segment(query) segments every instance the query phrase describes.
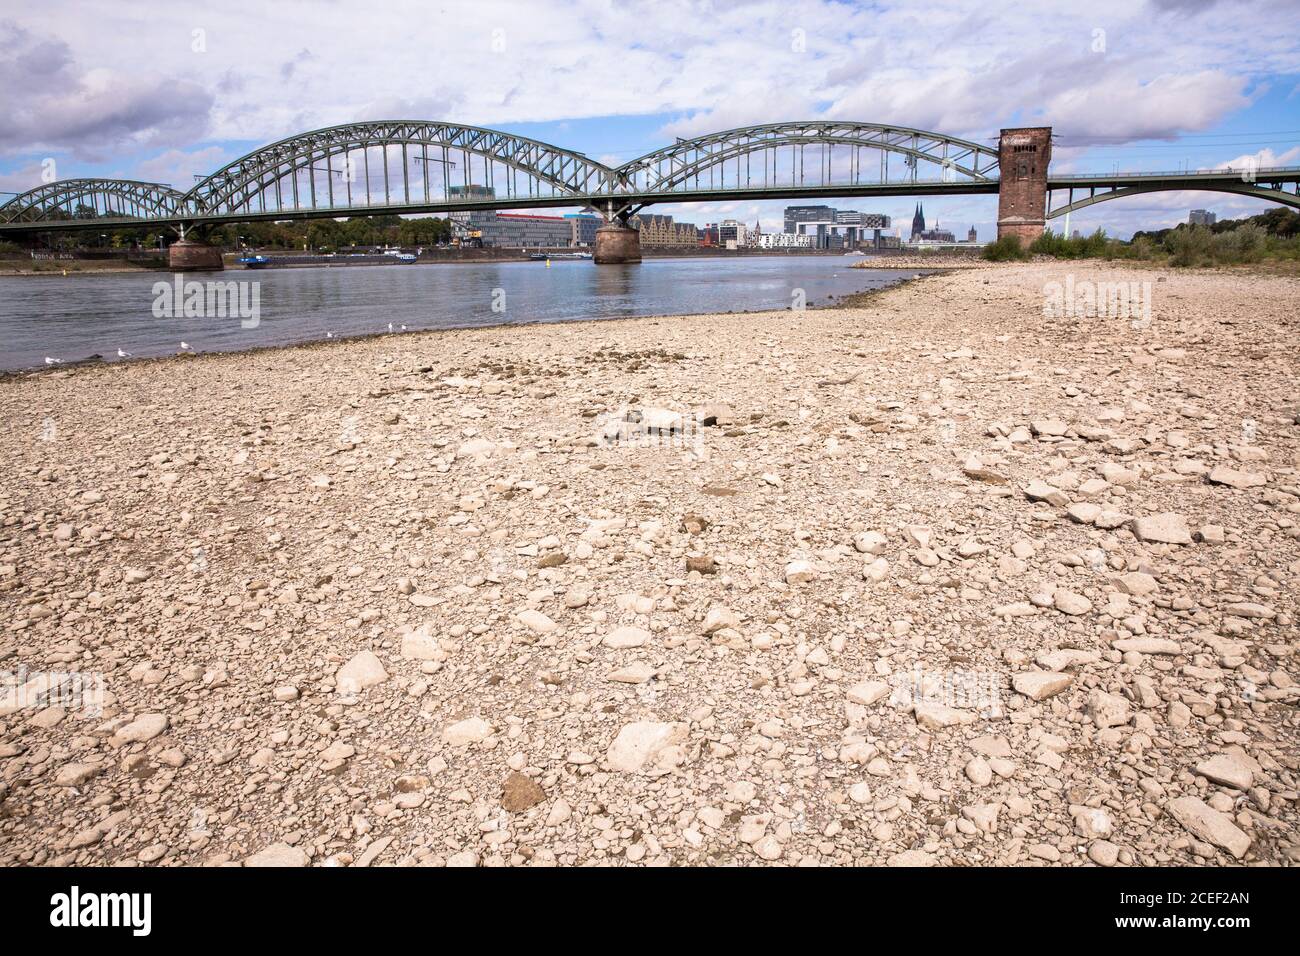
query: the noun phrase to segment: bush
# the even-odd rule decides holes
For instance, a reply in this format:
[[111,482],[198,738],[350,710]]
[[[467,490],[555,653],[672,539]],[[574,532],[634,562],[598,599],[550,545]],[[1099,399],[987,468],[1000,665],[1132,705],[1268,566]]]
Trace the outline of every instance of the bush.
[[984,259],[995,262],[1012,261],[1021,261],[1029,259],[1029,253],[1023,248],[1019,237],[1013,235],[1001,238],[985,246],[982,253]]
[[1099,229],[1089,236],[1076,238],[1072,237],[1068,238],[1061,234],[1048,230],[1034,240],[1029,249],[1030,253],[1038,255],[1046,255],[1065,259],[1098,258],[1111,252],[1109,243],[1103,230]]
[[1214,240],[1210,230],[1202,226],[1192,226],[1185,228],[1178,228],[1167,234],[1164,240],[1165,250],[1169,253],[1171,264],[1177,267],[1188,267],[1195,266],[1212,259],[1215,248]]
[[1139,236],[1127,246],[1127,257],[1135,259],[1146,260],[1152,259],[1155,255],[1155,246],[1151,239],[1145,236]]

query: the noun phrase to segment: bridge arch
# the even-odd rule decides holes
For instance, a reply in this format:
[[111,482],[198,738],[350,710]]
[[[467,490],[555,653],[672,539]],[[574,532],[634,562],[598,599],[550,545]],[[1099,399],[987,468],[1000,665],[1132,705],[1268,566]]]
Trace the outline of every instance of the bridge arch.
[[[296,135],[253,151],[196,183],[185,198],[197,208],[210,214],[269,213],[323,209],[374,212],[377,207],[444,201],[449,205],[507,199],[539,199],[546,195],[559,196],[609,192],[616,180],[614,170],[581,154],[539,141],[492,129],[432,121],[391,120],[347,124]],[[374,177],[382,176],[383,196],[376,201]],[[372,153],[380,149],[379,172],[372,170]],[[498,191],[498,173],[507,171],[504,192]],[[402,165],[395,170],[389,148],[395,148]],[[519,190],[519,173],[525,177],[525,191]],[[450,171],[460,164],[457,176]],[[394,188],[401,194],[394,202]]]
[[[743,174],[750,183],[755,182],[752,157],[763,156],[763,182],[778,185],[788,177],[793,185],[805,185],[808,172],[807,147],[822,147],[822,156],[815,157],[818,181],[828,186],[836,180],[833,150],[837,145],[851,148],[847,156],[840,156],[843,182],[862,182],[861,150],[872,150],[880,153],[880,171],[874,182],[889,183],[888,154],[904,156],[906,172],[900,181],[919,181],[921,164],[932,164],[941,180],[995,182],[998,174],[998,150],[967,140],[914,128],[857,122],[811,121],[767,124],[734,129],[678,141],[672,145],[638,157],[615,170],[627,191],[667,192],[686,188],[714,170],[724,177],[729,163],[736,166],[736,178],[742,177],[741,160],[745,160]],[[782,150],[790,149],[783,162]]]
[[70,179],[47,183],[23,193],[0,205],[0,223],[61,223],[91,220],[167,219],[173,217],[184,205],[184,195],[166,184],[115,179]]
[[1101,202],[1156,192],[1189,191],[1207,191],[1234,194],[1281,204],[1300,210],[1300,195],[1286,192],[1280,188],[1272,188],[1241,182],[1234,183],[1224,182],[1199,182],[1177,185],[1158,184],[1125,186],[1077,200],[1048,211],[1046,215],[1047,220],[1057,218]]

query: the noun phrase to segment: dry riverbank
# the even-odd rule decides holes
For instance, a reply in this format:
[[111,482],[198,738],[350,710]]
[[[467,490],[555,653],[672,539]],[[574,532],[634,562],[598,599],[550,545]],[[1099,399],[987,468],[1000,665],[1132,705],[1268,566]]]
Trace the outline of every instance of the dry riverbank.
[[[0,863],[593,864],[1293,864],[1300,860],[1297,581],[1300,570],[1299,280],[1036,262],[949,272],[890,289],[853,308],[463,330],[60,371],[0,381],[5,471],[0,491]],[[1045,288],[1072,280],[1151,282],[1151,318],[1043,318]],[[36,691],[74,670],[105,694],[53,703]]]

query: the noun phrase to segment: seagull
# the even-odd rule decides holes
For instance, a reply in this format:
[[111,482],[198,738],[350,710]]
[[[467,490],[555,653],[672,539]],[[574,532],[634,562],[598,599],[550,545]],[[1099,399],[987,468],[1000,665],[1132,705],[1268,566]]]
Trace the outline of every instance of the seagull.
[[389,333],[392,333],[394,330],[393,324],[390,322],[387,327]]
[[403,324],[403,325],[400,326],[401,331],[403,332],[407,331],[407,326]]
[[327,331],[326,333],[326,337],[332,339],[333,335],[332,331]]
[[47,355],[44,360],[46,365],[53,365],[62,364],[62,360],[55,359]]
[[186,342],[182,341],[180,345],[181,350],[186,351],[192,351],[191,347]]
[[117,352],[117,356],[120,358],[127,358],[131,357],[131,353],[125,351],[118,347]]

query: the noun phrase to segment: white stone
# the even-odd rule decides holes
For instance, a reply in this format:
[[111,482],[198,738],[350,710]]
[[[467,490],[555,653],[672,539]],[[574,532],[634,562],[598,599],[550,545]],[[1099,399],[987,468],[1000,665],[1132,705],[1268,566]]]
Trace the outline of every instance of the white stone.
[[855,536],[853,542],[855,548],[858,552],[874,555],[879,555],[885,550],[887,543],[885,536],[875,531],[866,531]]
[[1250,787],[1253,777],[1252,769],[1230,754],[1217,754],[1196,765],[1195,772],[1218,784],[1244,791]]
[[527,609],[517,614],[517,619],[528,628],[536,633],[545,634],[553,632],[558,628],[558,624],[545,614],[533,609]]
[[365,689],[382,683],[387,680],[388,675],[382,663],[374,653],[367,649],[356,654],[336,673],[336,687],[341,694],[351,695]]
[[1073,676],[1069,674],[1044,671],[1031,671],[1016,674],[1012,681],[1014,690],[1036,701],[1047,699],[1066,690],[1073,683]]
[[788,584],[800,584],[809,582],[816,577],[816,571],[810,562],[802,560],[790,561],[786,566],[784,574],[785,580]]
[[1167,512],[1135,519],[1133,523],[1134,534],[1140,540],[1148,542],[1179,544],[1190,544],[1192,539],[1184,517],[1178,513]]
[[622,626],[604,636],[603,643],[609,647],[619,649],[638,647],[643,646],[650,638],[649,632],[641,628],[633,626]]
[[681,743],[687,739],[688,728],[685,723],[675,722],[637,721],[623,726],[606,751],[606,761],[612,769],[623,772],[632,773],[641,771],[646,764],[654,761],[665,749]]
[[165,715],[158,713],[148,713],[140,716],[117,730],[115,736],[119,742],[141,742],[150,740],[162,733],[168,727],[168,719]]
[[1240,860],[1251,844],[1250,837],[1235,825],[1231,817],[1214,809],[1196,797],[1182,796],[1169,802],[1167,808],[1171,816],[1196,837],[1223,848]]
[[890,696],[892,689],[888,683],[879,681],[863,681],[853,686],[846,692],[846,696],[849,701],[864,706],[871,706]]
[[429,631],[427,627],[422,627],[406,633],[402,637],[400,653],[404,659],[419,660],[424,661],[441,659],[443,654],[437,640]]
[[273,844],[245,859],[242,865],[249,867],[297,868],[308,866],[308,855],[301,849],[281,842]]
[[914,715],[917,723],[926,728],[931,730],[972,723],[977,719],[977,715],[970,711],[960,710],[929,702],[917,702],[914,706]]
[[486,740],[493,732],[492,726],[480,716],[467,718],[446,727],[442,733],[442,740],[452,746],[463,747]]

